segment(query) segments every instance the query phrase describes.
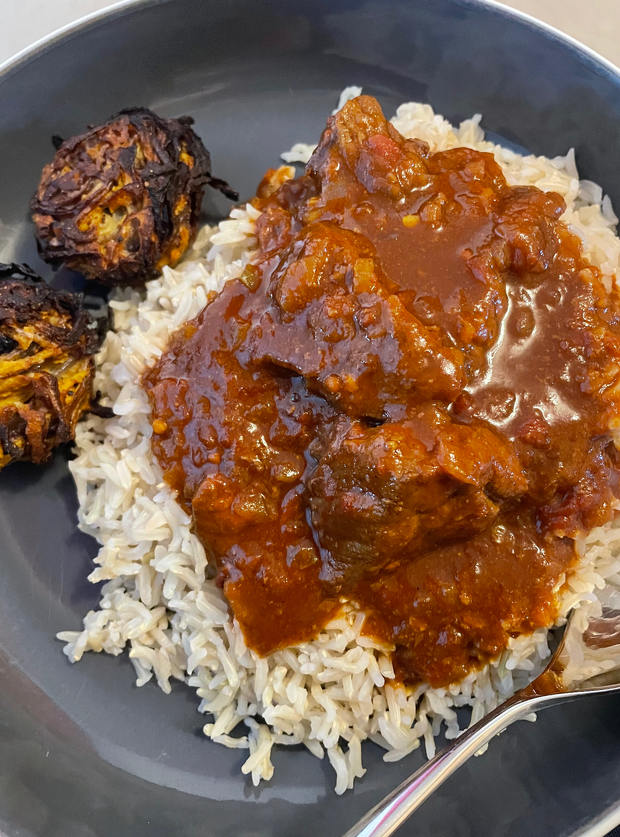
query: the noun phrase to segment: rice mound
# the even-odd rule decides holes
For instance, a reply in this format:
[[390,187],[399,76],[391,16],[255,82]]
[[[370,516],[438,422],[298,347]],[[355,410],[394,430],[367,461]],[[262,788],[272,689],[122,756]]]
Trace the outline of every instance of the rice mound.
[[[117,655],[127,649],[140,687],[153,678],[164,692],[170,692],[173,677],[195,689],[200,700],[198,709],[212,718],[204,727],[204,734],[219,744],[250,751],[240,770],[256,784],[273,776],[271,753],[274,744],[303,744],[316,758],[327,756],[336,774],[335,791],[341,795],[363,774],[361,743],[368,738],[385,749],[385,761],[397,761],[424,743],[429,758],[435,753],[434,738],[442,729],[448,739],[460,734],[456,708],[469,705],[472,724],[530,680],[542,669],[549,654],[549,631],[543,629],[515,638],[497,660],[448,688],[406,688],[395,684],[389,649],[361,634],[364,615],[348,607],[313,640],[262,658],[246,647],[240,627],[230,614],[225,598],[210,576],[203,547],[191,529],[191,519],[176,502],[150,449],[151,428],[149,400],[140,385],[140,375],[164,350],[171,333],[205,307],[208,294],[240,274],[255,250],[254,223],[260,212],[248,205],[235,209],[216,227],[203,227],[184,263],[147,283],[146,292],[116,291],[111,303],[115,322],[98,355],[95,385],[115,414],[107,420],[91,415],[77,426],[76,458],[70,464],[79,497],[79,528],[95,537],[101,546],[89,581],[104,583],[98,609],[85,614],[82,630],[58,633],[70,662],[78,661],[87,650]],[[600,267],[610,287],[620,264],[620,241],[615,234],[616,216],[599,185],[579,180],[572,149],[564,158],[523,156],[485,141],[478,114],[455,127],[425,104],[407,103],[400,106],[391,122],[403,135],[427,140],[433,151],[463,145],[494,153],[510,184],[529,184],[561,193],[568,207],[563,218],[581,238],[590,259]],[[576,679],[613,667],[604,649],[587,655],[580,637],[591,615],[599,615],[603,602],[620,608],[620,520],[592,531],[581,543],[579,567],[558,585],[562,603],[560,623],[571,608],[580,608],[567,643],[568,671]],[[288,161],[306,162],[313,148],[300,143],[281,156]],[[357,87],[344,90],[339,105],[361,91]]]

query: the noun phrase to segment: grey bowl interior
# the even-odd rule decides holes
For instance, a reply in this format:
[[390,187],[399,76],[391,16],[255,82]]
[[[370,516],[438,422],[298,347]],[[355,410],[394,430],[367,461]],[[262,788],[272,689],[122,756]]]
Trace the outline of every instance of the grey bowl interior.
[[[556,36],[495,7],[461,0],[233,0],[179,0],[136,5],[109,15],[48,44],[6,71],[0,79],[0,259],[27,261],[49,278],[50,270],[37,259],[26,209],[43,163],[52,155],[51,134],[69,135],[127,105],[147,105],[167,115],[191,113],[214,158],[214,170],[249,197],[265,169],[295,140],[316,138],[342,87],[355,83],[377,96],[388,113],[402,100],[426,100],[454,121],[481,111],[488,131],[512,145],[552,156],[574,146],[584,176],[600,182],[620,207],[620,169],[614,156],[620,136],[620,78],[613,70]],[[152,684],[136,690],[129,661],[91,654],[78,665],[69,666],[54,635],[58,630],[79,627],[81,616],[97,602],[97,589],[85,581],[97,545],[76,530],[76,499],[66,464],[67,451],[60,451],[48,467],[13,466],[0,474],[0,528],[3,546],[0,580],[0,830],[10,837],[53,837],[189,835],[338,835],[423,760],[419,752],[397,764],[383,764],[379,748],[367,744],[364,755],[368,772],[352,794],[335,798],[329,766],[297,748],[275,753],[275,780],[256,790],[238,773],[243,756],[204,740],[193,694],[179,683],[168,698]],[[465,766],[402,828],[402,834],[463,835],[570,835],[618,805],[620,782],[620,717],[613,697],[566,705],[542,715],[536,724],[520,724],[493,742],[488,753]],[[204,210],[212,216],[226,212],[226,202],[210,196]],[[62,270],[52,281],[79,287],[80,279]]]

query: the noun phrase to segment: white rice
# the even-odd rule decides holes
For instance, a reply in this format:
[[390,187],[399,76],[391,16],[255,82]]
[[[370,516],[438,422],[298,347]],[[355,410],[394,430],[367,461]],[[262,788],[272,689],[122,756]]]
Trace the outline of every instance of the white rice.
[[[211,716],[203,731],[215,742],[249,751],[241,770],[256,784],[273,776],[272,745],[303,743],[315,757],[327,757],[336,774],[335,792],[342,794],[363,774],[361,742],[369,738],[385,749],[385,761],[396,761],[423,744],[429,757],[435,752],[434,737],[442,730],[449,739],[460,734],[455,708],[469,705],[473,723],[541,671],[549,654],[547,630],[516,638],[500,658],[453,687],[407,689],[396,685],[388,649],[360,634],[364,616],[349,608],[314,640],[261,658],[248,648],[220,590],[208,577],[205,553],[150,451],[149,402],[139,383],[141,372],[161,354],[171,333],[205,306],[207,295],[240,274],[256,248],[252,229],[259,212],[248,204],[215,227],[202,229],[185,263],[147,284],[146,293],[117,292],[112,302],[114,325],[98,355],[96,385],[115,414],[107,420],[91,416],[77,426],[77,457],[70,465],[79,496],[79,526],[102,544],[89,581],[105,581],[98,609],[85,615],[82,630],[58,633],[72,662],[90,650],[118,654],[127,649],[141,687],[154,677],[163,692],[169,692],[171,677],[187,683],[200,697],[199,710]],[[617,219],[598,185],[579,180],[573,151],[554,159],[519,155],[485,141],[478,114],[455,128],[427,104],[401,104],[392,122],[402,134],[428,140],[433,150],[465,145],[494,152],[510,183],[530,184],[562,194],[568,206],[564,219],[581,238],[587,252],[610,283],[620,264],[620,241],[613,232]],[[613,665],[603,652],[585,657],[580,635],[591,615],[600,614],[601,602],[620,604],[620,522],[592,531],[583,545],[581,566],[566,581],[561,614],[579,606],[579,621],[568,643],[571,677],[587,676]],[[313,146],[299,144],[282,156],[288,161],[307,161]],[[346,88],[338,105],[360,92],[360,88]]]

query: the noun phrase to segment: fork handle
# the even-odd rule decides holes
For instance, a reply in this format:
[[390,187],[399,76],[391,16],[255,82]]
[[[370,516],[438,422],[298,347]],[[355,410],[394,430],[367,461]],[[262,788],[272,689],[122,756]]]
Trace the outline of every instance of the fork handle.
[[454,772],[497,734],[515,721],[524,717],[532,711],[557,701],[558,696],[530,697],[517,693],[461,735],[449,746],[427,762],[380,802],[355,824],[343,837],[388,837]]

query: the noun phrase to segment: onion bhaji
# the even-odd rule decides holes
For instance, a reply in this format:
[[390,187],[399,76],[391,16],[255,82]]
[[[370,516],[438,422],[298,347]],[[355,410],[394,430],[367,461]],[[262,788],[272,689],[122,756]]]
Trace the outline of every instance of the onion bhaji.
[[195,234],[205,187],[209,185],[236,201],[239,196],[226,182],[211,175],[210,155],[192,128],[193,118],[164,119],[144,107],[122,110],[106,122],[59,144],[55,157],[44,169],[31,205],[40,255],[53,266],[62,263],[92,279],[108,284],[139,285],[156,274],[166,265],[174,266],[181,259]]
[[97,321],[86,309],[82,295],[53,289],[26,265],[0,264],[0,469],[13,461],[24,460],[40,463],[47,460],[57,445],[73,439],[76,424],[83,412],[91,407],[94,372],[93,355],[99,347],[103,323]]

